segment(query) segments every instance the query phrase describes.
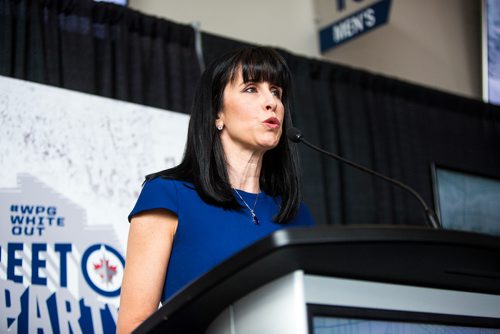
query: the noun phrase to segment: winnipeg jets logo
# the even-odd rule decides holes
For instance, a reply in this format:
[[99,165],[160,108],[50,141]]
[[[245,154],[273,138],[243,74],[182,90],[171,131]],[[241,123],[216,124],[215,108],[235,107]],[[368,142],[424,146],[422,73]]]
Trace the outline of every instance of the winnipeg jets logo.
[[100,259],[98,264],[94,264],[94,270],[101,278],[103,283],[107,285],[112,284],[113,277],[117,274],[117,266],[115,265],[110,265],[109,260],[105,258],[105,254],[103,252],[103,257]]
[[119,295],[123,273],[124,264],[124,260],[120,253],[110,246],[101,244],[97,244],[88,248],[82,256],[82,271],[85,279],[91,288],[100,294],[107,297],[114,297]]

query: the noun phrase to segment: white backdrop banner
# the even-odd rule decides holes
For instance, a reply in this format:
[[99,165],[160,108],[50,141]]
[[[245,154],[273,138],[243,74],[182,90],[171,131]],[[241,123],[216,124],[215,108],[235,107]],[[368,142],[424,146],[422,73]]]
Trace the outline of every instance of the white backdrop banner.
[[36,333],[41,330],[45,333],[114,333],[117,315],[128,228],[127,216],[134,204],[146,174],[164,169],[179,163],[183,153],[189,119],[186,115],[4,77],[0,78],[0,332]]

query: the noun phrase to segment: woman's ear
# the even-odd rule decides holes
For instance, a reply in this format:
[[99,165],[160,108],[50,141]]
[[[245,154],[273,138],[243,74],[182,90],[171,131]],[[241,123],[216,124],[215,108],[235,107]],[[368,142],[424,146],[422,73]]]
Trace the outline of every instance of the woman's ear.
[[217,114],[217,118],[215,122],[215,127],[216,125],[217,130],[221,131],[224,127],[224,119],[222,111]]

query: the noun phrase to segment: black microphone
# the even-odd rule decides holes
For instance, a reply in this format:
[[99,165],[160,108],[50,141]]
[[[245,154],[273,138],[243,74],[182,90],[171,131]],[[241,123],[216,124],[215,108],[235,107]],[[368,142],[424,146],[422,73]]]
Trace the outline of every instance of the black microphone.
[[431,208],[427,206],[427,205],[420,195],[413,189],[407,185],[397,180],[391,178],[387,176],[363,166],[346,159],[333,153],[324,150],[310,143],[303,138],[301,131],[295,128],[289,128],[287,131],[287,135],[288,139],[295,143],[303,143],[307,146],[317,151],[330,157],[338,160],[346,164],[370,174],[374,175],[399,187],[405,190],[414,196],[420,203],[423,207],[425,211],[430,226],[436,229],[440,229],[441,225],[439,220],[437,216]]

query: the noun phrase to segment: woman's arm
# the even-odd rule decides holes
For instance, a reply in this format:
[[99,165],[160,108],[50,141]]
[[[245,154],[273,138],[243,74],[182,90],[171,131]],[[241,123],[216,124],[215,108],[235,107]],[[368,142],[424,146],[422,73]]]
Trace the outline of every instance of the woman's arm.
[[178,222],[177,216],[165,209],[158,209],[145,212],[137,215],[131,220],[127,246],[126,262],[121,290],[120,303],[117,325],[117,333],[130,333],[149,316],[157,310],[159,305],[162,291],[164,286],[165,276],[174,237]]

